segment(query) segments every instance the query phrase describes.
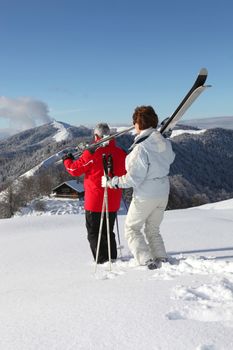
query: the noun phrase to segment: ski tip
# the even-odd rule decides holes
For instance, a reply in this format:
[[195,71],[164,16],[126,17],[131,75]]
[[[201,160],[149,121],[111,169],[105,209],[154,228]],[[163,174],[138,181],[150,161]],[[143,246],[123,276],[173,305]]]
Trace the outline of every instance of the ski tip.
[[208,70],[206,68],[202,68],[199,73],[199,75],[203,75],[207,76],[208,74]]

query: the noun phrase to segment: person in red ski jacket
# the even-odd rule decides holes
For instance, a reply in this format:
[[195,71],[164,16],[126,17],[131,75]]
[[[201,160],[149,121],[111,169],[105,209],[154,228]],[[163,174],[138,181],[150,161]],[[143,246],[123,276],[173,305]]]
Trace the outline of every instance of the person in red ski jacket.
[[[104,189],[101,185],[101,179],[104,174],[103,163],[103,154],[112,157],[112,176],[120,176],[126,174],[125,165],[126,152],[116,146],[114,138],[108,142],[99,146],[97,149],[93,148],[93,152],[89,150],[84,150],[84,151],[79,159],[75,160],[72,154],[69,154],[63,157],[63,163],[67,171],[73,176],[80,176],[84,174],[84,182],[85,198],[84,202],[87,236],[94,259],[96,260],[96,254],[99,230],[104,193]],[[115,236],[113,230],[117,212],[119,210],[122,194],[122,189],[108,189],[108,203],[110,234],[111,258],[115,260],[117,257],[117,252]],[[104,215],[103,225],[100,245],[98,259],[97,263],[103,263],[109,260],[108,253],[106,219],[106,215]],[[110,134],[109,126],[105,123],[99,123],[94,130],[94,136],[95,142]]]

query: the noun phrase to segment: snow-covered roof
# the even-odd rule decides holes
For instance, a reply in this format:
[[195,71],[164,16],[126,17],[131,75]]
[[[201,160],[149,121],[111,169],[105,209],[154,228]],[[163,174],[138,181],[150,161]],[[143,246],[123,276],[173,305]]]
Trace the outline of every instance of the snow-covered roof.
[[64,182],[61,184],[52,189],[53,191],[65,184],[78,192],[83,192],[84,190],[83,183],[78,182],[75,180],[71,180]]

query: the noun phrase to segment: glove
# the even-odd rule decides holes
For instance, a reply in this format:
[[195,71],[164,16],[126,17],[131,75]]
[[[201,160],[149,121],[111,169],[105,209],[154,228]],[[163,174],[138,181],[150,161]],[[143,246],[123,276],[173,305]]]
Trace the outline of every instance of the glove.
[[72,153],[69,153],[65,154],[62,158],[63,162],[67,159],[75,160],[73,159],[75,159]]
[[105,176],[102,176],[101,183],[102,187],[107,187],[113,189],[113,188],[116,189],[120,187],[118,187],[119,179],[117,176],[112,177],[114,178],[109,178]]
[[97,146],[94,144],[90,146],[89,146],[87,150],[90,154],[94,154],[97,149],[98,148],[101,146],[97,145]]
[[172,134],[172,130],[170,128],[169,130],[165,132],[162,134],[164,138],[170,138]]
[[102,142],[101,146],[104,147],[108,146],[109,144],[109,140],[108,140],[104,142]]
[[[170,138],[171,134],[172,134],[172,130],[171,129],[167,129],[167,131],[166,131],[162,134],[164,138]],[[170,119],[168,118],[167,118],[163,120],[160,125],[162,126],[158,128],[158,131],[160,131],[161,127],[166,124],[166,122]]]

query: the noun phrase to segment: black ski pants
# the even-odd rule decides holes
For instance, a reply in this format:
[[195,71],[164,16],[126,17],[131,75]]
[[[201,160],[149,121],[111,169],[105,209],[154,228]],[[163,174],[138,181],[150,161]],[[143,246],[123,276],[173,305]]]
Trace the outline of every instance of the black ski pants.
[[[99,230],[101,217],[101,212],[94,212],[85,210],[86,222],[87,236],[93,256],[96,261],[96,255],[98,239]],[[98,263],[103,263],[109,260],[108,253],[107,233],[106,214],[104,214],[104,218],[103,222],[101,239],[99,252],[98,259]],[[113,230],[116,217],[116,212],[109,212],[109,217],[110,237],[111,259],[117,259],[117,250],[115,236]]]

